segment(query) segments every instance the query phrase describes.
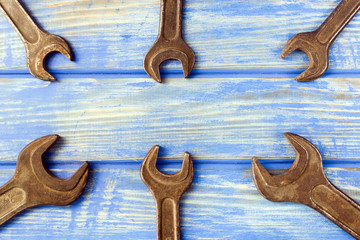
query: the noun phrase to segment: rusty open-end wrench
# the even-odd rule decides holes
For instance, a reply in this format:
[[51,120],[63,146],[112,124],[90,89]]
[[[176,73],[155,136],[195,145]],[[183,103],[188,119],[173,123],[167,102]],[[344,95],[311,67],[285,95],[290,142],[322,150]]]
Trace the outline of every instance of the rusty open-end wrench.
[[297,135],[290,133],[284,133],[285,136],[296,152],[296,157],[294,162],[290,169],[279,175],[270,175],[266,169],[254,157],[252,161],[252,173],[255,184],[260,193],[268,200],[276,202],[293,202],[305,204],[319,212],[328,218],[355,238],[360,240],[360,205],[353,200],[333,185],[326,177],[323,168],[321,155],[317,148],[309,141]]
[[186,152],[183,160],[182,169],[178,172],[174,174],[165,174],[161,172],[156,168],[156,164],[159,148],[157,145],[152,147],[144,159],[140,171],[142,180],[151,191],[155,199],[157,211],[157,240],[180,240],[180,229],[179,206],[180,199],[183,194],[190,186],[192,182],[194,173],[193,169],[193,165],[190,154]]
[[322,76],[327,70],[329,62],[329,50],[333,42],[360,9],[360,0],[342,0],[340,3],[330,15],[316,31],[300,33],[291,38],[284,47],[282,53],[281,58],[283,58],[293,51],[297,49],[305,52],[309,59],[309,68],[294,79],[298,80],[296,81],[306,82],[314,80]]
[[89,167],[87,162],[83,163],[81,167],[68,179],[62,179],[55,176],[44,166],[42,156],[55,142],[60,137],[56,135],[48,135],[35,140],[25,147],[18,156],[17,164],[14,176],[5,185],[0,188],[0,225],[4,223],[13,217],[18,213],[30,207],[41,205],[55,205],[62,206],[70,204],[76,200],[81,194],[87,183]]
[[44,62],[46,57],[49,53],[58,51],[68,58],[70,60],[72,60],[72,53],[70,47],[64,39],[56,35],[50,34],[41,29],[32,19],[23,7],[18,0],[0,0],[0,8],[19,35],[25,46],[27,57],[27,66],[31,74],[38,79],[52,81],[56,80],[53,76],[46,71],[44,67]]
[[159,32],[156,42],[154,44],[147,53],[144,59],[144,68],[147,74],[158,82],[161,82],[161,78],[159,68],[162,62],[171,59],[177,60],[181,62],[185,78],[188,76],[193,68],[195,61],[195,55],[191,48],[187,45],[183,39],[182,34],[183,3],[183,0],[161,0],[161,8]]

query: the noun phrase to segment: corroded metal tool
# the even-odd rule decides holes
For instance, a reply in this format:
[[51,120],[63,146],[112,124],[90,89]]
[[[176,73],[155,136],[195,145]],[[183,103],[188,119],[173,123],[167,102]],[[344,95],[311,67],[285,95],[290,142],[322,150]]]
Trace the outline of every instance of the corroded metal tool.
[[159,148],[156,144],[147,154],[141,166],[141,178],[146,185],[151,191],[155,199],[157,211],[157,240],[180,240],[180,228],[179,205],[180,199],[183,194],[190,186],[192,182],[194,173],[193,169],[193,165],[190,154],[186,152],[184,155],[182,169],[178,172],[174,174],[165,174],[161,172],[156,168],[156,164]]
[[296,81],[306,82],[314,80],[322,76],[327,70],[329,62],[328,54],[331,46],[337,37],[360,9],[360,0],[342,0],[340,3],[330,15],[316,31],[300,33],[291,38],[284,47],[281,58],[285,57],[293,51],[297,49],[305,52],[309,59],[309,68],[294,79],[298,80]]
[[68,58],[70,60],[72,60],[72,53],[70,47],[64,39],[56,35],[50,34],[41,29],[32,19],[18,0],[0,0],[0,8],[19,35],[25,46],[27,57],[27,66],[31,74],[38,79],[52,81],[57,80],[52,75],[45,70],[44,65],[45,58],[49,53],[58,51]]
[[48,169],[44,166],[42,156],[55,142],[60,137],[56,135],[48,135],[35,140],[25,147],[19,154],[15,173],[10,181],[0,188],[0,225],[6,222],[20,212],[31,207],[41,205],[54,205],[63,206],[68,205],[75,201],[81,194],[87,183],[89,167],[87,162],[83,163],[81,167],[68,179],[62,179],[52,175]]
[[159,32],[156,42],[154,44],[147,53],[144,59],[144,68],[147,74],[158,82],[161,82],[161,78],[159,70],[160,64],[165,61],[171,59],[177,60],[181,62],[185,78],[188,76],[193,68],[195,61],[195,55],[191,48],[186,43],[183,39],[182,34],[183,3],[183,0],[161,0],[161,8]]
[[323,168],[321,155],[317,148],[309,141],[297,135],[290,133],[284,133],[285,136],[296,152],[296,157],[294,162],[290,169],[279,175],[270,175],[266,169],[254,157],[252,161],[252,173],[255,184],[260,193],[268,200],[276,202],[294,202],[306,205],[314,209],[332,221],[355,238],[360,240],[360,205],[334,186],[326,177]]

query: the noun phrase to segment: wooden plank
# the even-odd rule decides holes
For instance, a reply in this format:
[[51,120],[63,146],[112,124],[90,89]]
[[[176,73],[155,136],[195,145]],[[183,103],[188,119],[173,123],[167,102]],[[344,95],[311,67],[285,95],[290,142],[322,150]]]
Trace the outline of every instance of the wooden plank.
[[183,152],[188,150],[194,158],[195,176],[191,189],[184,195],[181,205],[182,239],[352,239],[349,235],[312,209],[298,204],[269,202],[258,193],[251,178],[250,159],[256,154],[268,169],[288,168],[296,155],[281,133],[288,131],[307,137],[323,153],[327,176],[340,189],[359,202],[360,156],[359,103],[358,50],[359,16],[355,17],[330,50],[330,68],[325,78],[309,83],[299,83],[291,79],[307,65],[307,57],[298,51],[282,61],[279,57],[283,46],[290,37],[298,32],[314,30],[341,0],[257,1],[205,1],[197,0],[185,1],[184,37],[197,54],[195,69],[188,80],[182,78],[178,63],[172,62],[164,64],[165,84],[158,84],[147,77],[142,68],[143,57],[156,38],[158,28],[159,0],[114,1],[56,0],[36,1],[22,0],[39,23],[49,32],[63,36],[72,44],[76,58],[72,63],[57,54],[48,59],[49,70],[59,76],[60,82],[50,83],[37,80],[27,74],[23,44],[4,17],[0,16],[0,97],[0,185],[4,184],[14,173],[17,155],[26,144],[40,136],[56,133],[63,137],[45,157],[58,177],[69,177],[84,160],[92,162],[90,180],[84,194],[75,204],[65,207],[42,206],[25,212],[0,228],[2,239],[156,239],[155,205],[151,194],[139,177],[140,163],[149,149],[157,143],[161,146],[159,168],[173,173],[179,168]]
[[[197,54],[195,69],[220,69],[233,70],[256,69],[257,73],[269,69],[275,72],[283,72],[290,69],[294,76],[299,72],[298,68],[307,68],[307,57],[301,53],[294,53],[284,60],[280,59],[281,51],[284,45],[289,38],[299,32],[315,30],[341,0],[311,0],[289,1],[274,0],[268,1],[241,1],[233,0],[221,1],[213,0],[205,2],[201,0],[185,1],[184,12],[184,38]],[[104,1],[54,0],[38,1],[22,0],[39,24],[49,32],[63,36],[70,42],[74,50],[76,58],[74,63],[58,55],[49,59],[49,66],[52,72],[73,73],[95,72],[104,73],[134,72],[144,74],[142,63],[145,54],[154,42],[157,37],[160,6],[158,1],[147,0],[127,1]],[[330,68],[340,72],[356,72],[359,67],[359,54],[360,44],[358,37],[360,30],[359,16],[356,16],[335,43],[330,52]],[[5,18],[0,15],[0,73],[27,73],[25,62],[24,48],[19,38]],[[166,64],[166,68],[179,69],[179,63]]]
[[318,147],[326,160],[337,162],[340,158],[355,163],[360,159],[359,95],[360,91],[359,85],[360,79],[352,78],[323,78],[322,80],[304,84],[287,78],[254,78],[250,77],[218,78],[169,79],[163,85],[147,79],[91,78],[67,78],[55,83],[50,83],[31,78],[4,78],[0,83],[1,94],[0,99],[0,137],[1,161],[14,161],[22,148],[31,141],[41,136],[56,133],[63,137],[53,155],[56,160],[89,160],[140,161],[154,144],[158,144],[163,147],[160,156],[172,159],[181,157],[184,151],[189,151],[195,158],[204,159],[209,162],[220,160],[224,161],[249,162],[252,156],[256,155],[264,159],[294,159],[294,152],[281,133],[289,131],[306,137]]
[[[209,165],[201,167],[195,162],[195,177],[192,186],[184,195],[181,202],[181,215],[182,235],[185,240],[201,239],[306,239],[353,239],[330,221],[315,211],[303,205],[291,203],[274,203],[266,200],[258,193],[252,181],[250,169],[239,167],[235,164],[223,165]],[[151,193],[142,182],[139,175],[140,164],[106,164],[94,166],[91,172],[91,179],[82,197],[71,206],[63,207],[46,206],[33,208],[19,215],[1,227],[1,239],[7,239],[84,239],[142,239],[147,240],[156,238],[156,223],[155,206]],[[360,176],[360,169],[349,169],[331,168],[326,170],[326,174],[333,183],[357,201],[360,201],[360,187],[357,180]],[[69,177],[79,163],[75,165],[67,165],[53,171],[59,176]],[[10,178],[14,171],[12,167],[6,168],[2,167],[0,171],[0,181],[4,183]],[[168,173],[177,169],[166,169]]]

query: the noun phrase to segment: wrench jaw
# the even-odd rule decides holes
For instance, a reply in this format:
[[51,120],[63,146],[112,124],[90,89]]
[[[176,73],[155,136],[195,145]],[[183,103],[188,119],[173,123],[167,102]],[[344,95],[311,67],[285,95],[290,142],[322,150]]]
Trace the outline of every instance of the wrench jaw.
[[[284,133],[285,136],[296,152],[300,159],[298,164],[303,166],[303,170],[297,174],[300,176],[309,176],[310,179],[314,177],[314,175],[319,176],[326,179],[325,174],[323,170],[322,158],[320,153],[316,146],[306,139],[298,135],[291,133]],[[292,170],[290,171],[295,171],[296,169],[289,168]],[[299,181],[301,179],[297,178],[295,180]],[[303,161],[306,164],[302,164]]]
[[[47,198],[45,203],[45,199],[42,199],[42,205],[47,205],[64,206],[72,204],[74,202],[80,197],[84,190],[86,186],[88,180],[89,170],[88,164],[87,162],[82,165],[72,177],[76,175],[76,173],[84,171],[82,175],[81,175],[79,179],[76,179],[77,183],[73,189],[67,191],[65,190],[61,190],[49,189],[51,190],[47,193],[52,196],[48,198]],[[65,181],[70,179],[62,179],[58,179]]]
[[[182,167],[180,171],[174,174],[165,174],[159,171],[156,167],[156,163],[159,149],[159,145],[155,145],[148,153],[144,159],[140,171],[142,180],[151,191],[156,199],[161,195],[168,196],[173,195],[174,199],[179,199],[184,192],[189,188],[192,182],[194,174],[193,165],[192,160],[190,154],[186,152],[184,156]],[[177,193],[174,195],[175,191]]]
[[195,55],[191,48],[188,46],[182,38],[177,39],[175,42],[171,41],[165,41],[160,38],[156,42],[148,52],[144,59],[144,68],[147,74],[156,81],[160,83],[162,80],[160,74],[159,67],[164,61],[172,59],[177,60],[182,64],[183,72],[185,78],[187,78],[192,70],[194,66],[195,62]]
[[86,186],[89,170],[89,164],[86,162],[68,179],[59,178],[53,175],[43,162],[43,154],[59,139],[59,135],[48,135],[35,140],[24,148],[19,155],[16,172],[15,176],[19,176],[16,181],[20,181],[26,190],[28,197],[27,196],[29,206],[43,205],[56,205],[61,206],[68,205],[75,201],[81,194]]
[[311,205],[310,197],[311,191],[317,184],[322,183],[327,184],[328,182],[323,170],[321,155],[316,147],[309,141],[295,134],[289,133],[284,133],[285,136],[296,152],[296,158],[290,169],[281,174],[275,175],[270,175],[268,171],[264,168],[256,158],[252,158],[252,173],[255,184],[260,193],[268,200],[276,202],[296,202],[312,206]]
[[280,186],[273,185],[274,180],[275,176],[270,175],[268,171],[264,168],[260,162],[254,157],[252,160],[252,174],[255,185],[262,196],[267,199],[274,202],[295,202],[295,199],[293,198],[293,194],[288,194],[295,191],[296,187],[292,183],[288,184],[283,184]]
[[285,58],[289,54],[295,50],[299,50],[305,53],[309,60],[309,67],[302,73],[294,79],[300,82],[307,82],[315,80],[321,77],[325,73],[328,68],[328,62],[329,46],[322,44],[316,40],[316,36],[317,32],[310,32],[300,33],[292,37],[286,44],[283,49],[282,53],[281,58]]
[[45,66],[44,67],[46,58],[50,53],[55,52],[60,52],[71,61],[73,58],[71,49],[67,42],[62,38],[56,35],[50,34],[45,32],[41,32],[41,36],[39,41],[33,44],[31,43],[25,42],[25,47],[27,55],[27,66],[31,74],[35,77],[42,80],[49,81],[55,81],[56,78],[46,71]]

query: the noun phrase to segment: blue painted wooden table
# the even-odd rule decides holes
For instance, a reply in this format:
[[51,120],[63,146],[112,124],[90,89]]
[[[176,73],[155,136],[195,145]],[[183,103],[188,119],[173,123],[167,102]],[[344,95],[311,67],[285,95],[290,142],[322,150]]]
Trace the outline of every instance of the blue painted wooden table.
[[153,197],[140,178],[139,171],[142,160],[150,148],[157,143],[161,146],[159,168],[168,173],[179,170],[184,150],[190,152],[194,158],[195,176],[193,184],[183,197],[181,204],[181,228],[183,239],[352,239],[349,235],[320,214],[300,204],[269,202],[257,192],[252,180],[250,168],[251,156],[258,156],[265,166],[278,173],[289,167],[296,154],[281,133],[288,131],[301,135],[314,143],[323,155],[326,174],[333,183],[355,200],[360,202],[360,18],[356,16],[333,45],[330,54],[330,68],[322,78],[308,83],[299,83],[292,79],[307,67],[308,61],[305,54],[297,52],[282,60],[280,56],[282,48],[289,38],[299,32],[314,30],[341,0],[261,0],[240,1],[194,0],[184,1],[184,37],[196,54],[195,68],[189,79],[183,79],[179,63],[172,61],[162,65],[163,84],[158,84],[146,75],[142,66],[143,57],[157,37],[160,1],[142,0],[97,1],[83,0],[54,0],[38,1],[22,0],[40,25],[49,32],[63,36],[72,45],[76,59],[72,63],[58,53],[48,58],[49,70],[60,80],[50,83],[33,78],[27,71],[23,44],[4,16],[0,16],[0,153],[0,184],[4,184],[14,173],[18,152],[31,141],[46,134],[59,134],[63,138],[46,156],[48,165],[57,176],[68,177],[85,161],[90,161],[91,169],[89,183],[80,199],[72,205],[65,207],[42,206],[26,211],[0,227],[0,239],[132,239],[147,240],[156,238],[156,211]]

